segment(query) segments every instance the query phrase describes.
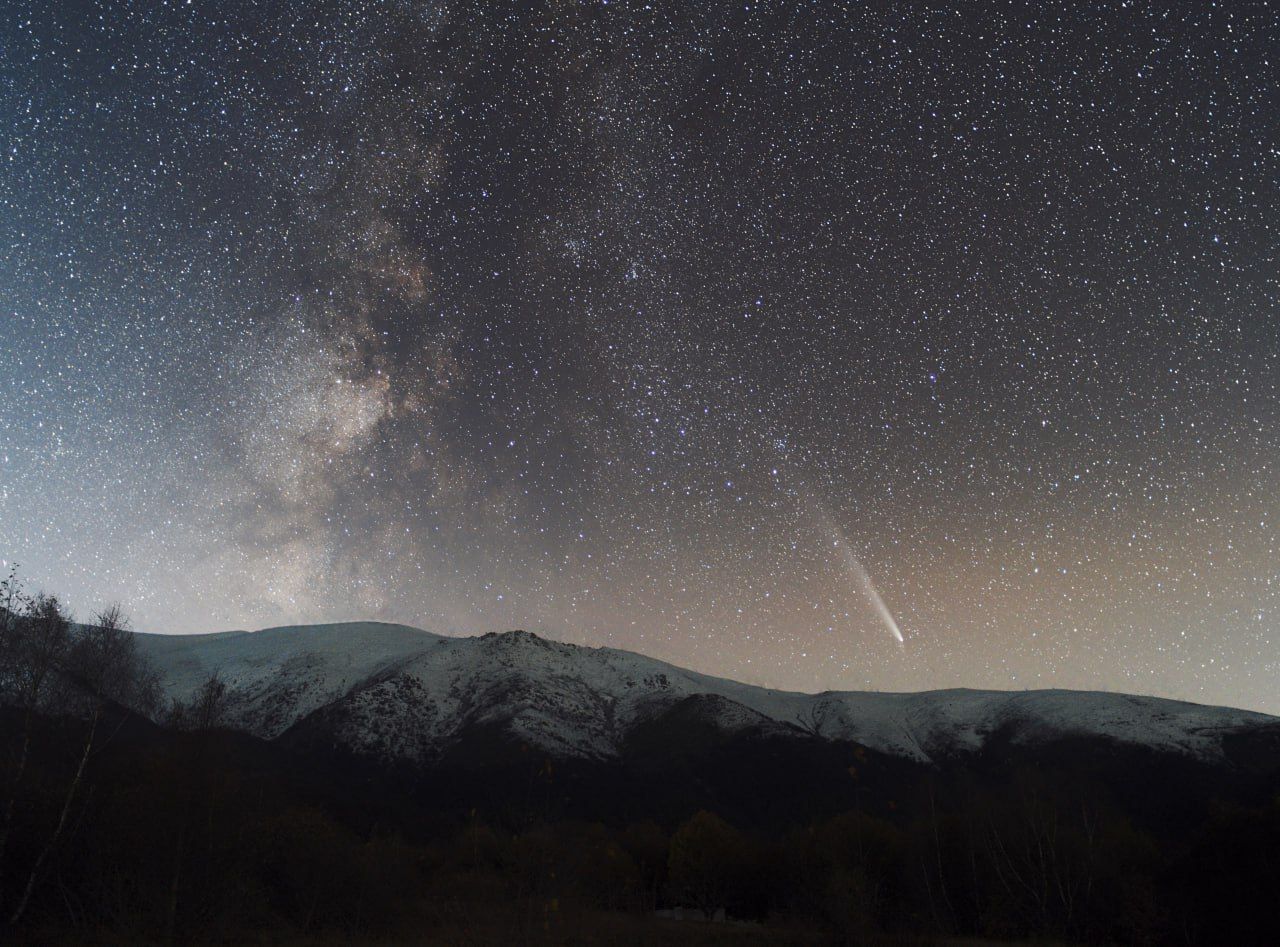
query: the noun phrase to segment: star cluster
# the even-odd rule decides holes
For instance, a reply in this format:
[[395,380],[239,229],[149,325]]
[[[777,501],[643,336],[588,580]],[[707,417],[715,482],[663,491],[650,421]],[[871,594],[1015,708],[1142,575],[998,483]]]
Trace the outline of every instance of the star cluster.
[[119,598],[146,630],[189,631],[375,617],[461,634],[524,626],[564,640],[631,648],[713,673],[789,688],[1074,687],[1150,693],[1280,711],[1280,508],[1280,135],[1280,16],[1268,3],[891,5],[885,4],[558,2],[80,0],[10,5],[0,34],[0,555],[84,609]]

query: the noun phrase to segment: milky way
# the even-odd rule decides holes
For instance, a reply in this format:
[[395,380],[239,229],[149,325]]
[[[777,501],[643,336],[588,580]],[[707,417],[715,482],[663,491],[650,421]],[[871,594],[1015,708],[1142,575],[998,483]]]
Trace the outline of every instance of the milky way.
[[1265,4],[921,5],[336,2],[77,2],[8,4],[0,34],[0,556],[83,611],[117,598],[145,630],[190,631],[375,617],[461,634],[523,626],[563,640],[635,649],[709,672],[788,688],[1077,687],[1150,693],[1280,711],[1280,478],[1279,15]]

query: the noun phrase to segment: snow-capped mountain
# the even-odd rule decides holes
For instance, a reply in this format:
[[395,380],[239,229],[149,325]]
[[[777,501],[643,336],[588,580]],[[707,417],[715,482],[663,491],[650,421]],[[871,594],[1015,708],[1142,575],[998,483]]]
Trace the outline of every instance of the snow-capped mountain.
[[522,743],[563,758],[610,759],[620,754],[636,728],[692,700],[701,719],[722,731],[799,737],[807,734],[854,743],[921,763],[980,749],[993,734],[1026,745],[1062,737],[1095,737],[1209,760],[1222,756],[1224,736],[1280,724],[1280,719],[1253,712],[1122,694],[1052,690],[1018,692],[951,690],[915,693],[828,692],[814,695],[773,690],[700,674],[634,653],[558,643],[521,631],[462,638],[441,636],[406,626],[378,623],[347,623],[192,636],[138,635],[139,649],[157,665],[169,696],[185,700],[215,670],[230,687],[232,724],[266,739],[307,731],[344,750],[381,759],[430,762],[477,728],[495,728]]

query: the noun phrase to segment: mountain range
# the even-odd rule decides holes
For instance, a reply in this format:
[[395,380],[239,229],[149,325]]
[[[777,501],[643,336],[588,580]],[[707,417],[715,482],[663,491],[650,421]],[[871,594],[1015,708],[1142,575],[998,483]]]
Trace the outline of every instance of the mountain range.
[[721,736],[850,744],[917,764],[934,764],[982,753],[991,743],[1026,748],[1066,740],[1090,740],[1215,764],[1229,762],[1232,746],[1245,736],[1280,733],[1280,719],[1256,712],[1126,694],[1059,690],[993,691],[954,689],[914,693],[847,692],[801,693],[774,690],[701,674],[632,652],[560,643],[523,631],[450,638],[403,625],[364,622],[275,628],[202,635],[137,635],[140,650],[158,667],[167,695],[184,701],[214,672],[228,685],[230,725],[264,739],[296,746],[322,747],[376,762],[428,766],[456,755],[483,734],[554,759],[608,762],[626,755],[640,736],[667,725],[687,731],[690,723]]

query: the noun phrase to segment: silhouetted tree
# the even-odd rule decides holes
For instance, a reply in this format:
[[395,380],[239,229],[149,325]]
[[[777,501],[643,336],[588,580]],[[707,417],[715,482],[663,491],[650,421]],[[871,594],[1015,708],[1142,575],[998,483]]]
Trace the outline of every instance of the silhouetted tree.
[[165,721],[174,729],[203,733],[225,726],[229,700],[229,691],[226,683],[215,669],[201,684],[187,701],[173,700],[168,709]]
[[[0,832],[0,898],[7,873],[8,842],[11,835],[18,801],[31,754],[31,746],[37,715],[43,710],[48,710],[58,671],[65,662],[71,643],[71,622],[56,597],[41,594],[29,599],[9,587],[9,606],[6,610],[6,658],[3,699],[21,714],[21,729]],[[10,918],[15,921],[23,913],[21,908]]]
[[44,674],[56,674],[61,686],[62,703],[54,710],[84,722],[85,730],[75,770],[66,787],[55,824],[35,858],[10,919],[15,925],[22,917],[48,860],[63,838],[72,807],[84,785],[90,760],[102,736],[102,721],[108,709],[120,712],[121,725],[129,712],[150,714],[158,704],[159,687],[157,674],[138,653],[127,620],[119,606],[112,606],[96,615],[90,624],[72,631],[69,620],[53,600],[45,600],[35,617],[32,667],[41,666]]
[[738,831],[714,813],[699,811],[677,829],[671,840],[669,859],[669,880],[676,898],[702,911],[708,919],[719,909],[725,907],[733,894],[743,848],[743,841]]
[[30,601],[23,592],[15,564],[0,584],[0,704],[14,704],[23,710],[22,731],[17,757],[5,799],[3,821],[0,825],[0,901],[2,901],[6,847],[12,824],[20,783],[26,767],[34,709],[21,707],[20,685],[23,675],[21,638],[28,615]]

